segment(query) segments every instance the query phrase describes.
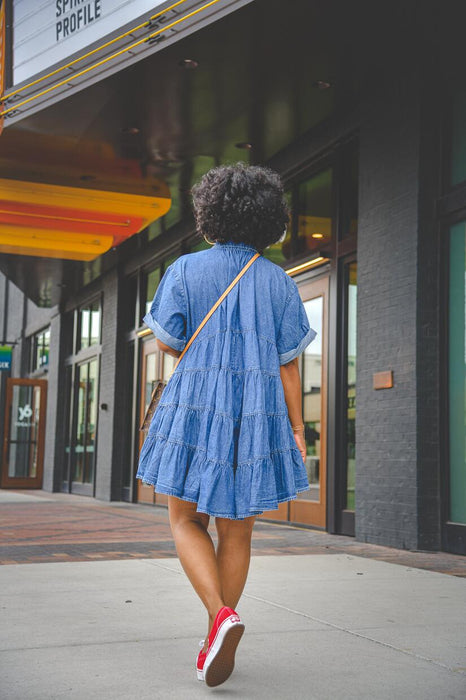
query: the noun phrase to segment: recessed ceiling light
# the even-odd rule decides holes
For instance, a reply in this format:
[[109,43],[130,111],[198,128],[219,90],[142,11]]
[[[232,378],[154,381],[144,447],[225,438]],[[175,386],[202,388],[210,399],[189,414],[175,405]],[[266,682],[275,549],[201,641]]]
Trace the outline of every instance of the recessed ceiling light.
[[247,142],[239,142],[235,144],[235,148],[249,150],[253,147],[251,143]]
[[312,86],[320,90],[324,90],[328,89],[334,85],[329,81],[325,80],[318,80],[314,82],[313,81]]
[[318,239],[320,239],[324,238],[324,235],[321,233],[316,233],[318,232],[311,234],[311,237]]
[[135,135],[139,134],[140,130],[138,127],[132,126],[126,126],[128,127],[123,127],[121,130],[123,134]]
[[183,68],[190,70],[196,69],[199,65],[199,62],[193,59],[184,59],[180,61],[179,61],[178,65]]

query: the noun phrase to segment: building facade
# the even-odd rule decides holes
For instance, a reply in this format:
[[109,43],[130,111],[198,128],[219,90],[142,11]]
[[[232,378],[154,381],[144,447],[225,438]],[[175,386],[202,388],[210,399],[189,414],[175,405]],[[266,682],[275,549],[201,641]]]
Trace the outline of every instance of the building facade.
[[[296,279],[312,326],[319,335],[300,358],[310,491],[262,516],[355,536],[357,540],[404,548],[466,553],[466,71],[461,63],[460,14],[454,4],[402,2],[389,3],[295,2],[292,8],[277,1],[219,2],[204,10],[202,3],[162,3],[154,10],[134,2],[134,16],[108,16],[101,31],[85,37],[84,15],[52,17],[56,44],[34,62],[38,48],[27,32],[33,15],[15,15],[15,2],[5,3],[7,60],[3,132],[0,137],[0,188],[5,203],[0,214],[0,301],[3,347],[12,349],[12,367],[1,372],[2,487],[40,487],[103,499],[165,504],[167,500],[134,480],[143,435],[139,429],[155,381],[169,376],[174,361],[158,352],[154,337],[141,322],[167,266],[178,256],[207,245],[196,235],[190,204],[189,188],[214,164],[239,160],[269,165],[283,176],[292,214],[285,240],[264,253]],[[132,221],[138,232],[110,237],[109,229]],[[69,88],[58,70],[65,63],[72,76]],[[75,201],[73,223],[62,224]]]

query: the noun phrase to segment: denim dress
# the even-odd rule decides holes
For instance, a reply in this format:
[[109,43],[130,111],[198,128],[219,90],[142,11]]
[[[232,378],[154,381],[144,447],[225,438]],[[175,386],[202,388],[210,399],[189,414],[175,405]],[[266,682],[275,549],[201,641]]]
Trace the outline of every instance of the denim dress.
[[[165,387],[140,454],[137,478],[153,486],[157,493],[172,495],[197,504],[197,511],[228,519],[240,519],[278,508],[278,503],[295,499],[298,492],[309,490],[306,470],[291,429],[280,374],[280,365],[287,363],[299,355],[317,334],[310,326],[295,282],[278,266],[261,256],[252,265],[216,310],[187,351]],[[180,351],[219,297],[256,251],[252,246],[229,242],[217,243],[210,249],[182,256],[167,268],[144,321],[164,344]]]

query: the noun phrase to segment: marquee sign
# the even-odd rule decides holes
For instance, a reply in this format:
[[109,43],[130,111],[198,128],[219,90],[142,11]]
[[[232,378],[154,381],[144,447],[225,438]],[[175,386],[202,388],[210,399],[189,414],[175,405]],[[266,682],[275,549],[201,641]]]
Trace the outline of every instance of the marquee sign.
[[17,84],[82,50],[147,12],[156,11],[157,7],[168,3],[151,0],[75,0],[48,0],[41,2],[34,0],[13,0],[13,84]]
[[5,117],[5,125],[11,124],[107,77],[197,31],[254,0],[167,0],[163,2],[151,0],[40,0],[11,0],[13,12],[12,33],[12,61],[13,85],[7,88],[0,103],[0,119]]

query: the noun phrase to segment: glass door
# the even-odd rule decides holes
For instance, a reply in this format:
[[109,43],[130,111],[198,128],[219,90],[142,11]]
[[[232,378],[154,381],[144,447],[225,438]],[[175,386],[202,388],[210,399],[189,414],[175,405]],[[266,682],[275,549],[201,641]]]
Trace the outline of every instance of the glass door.
[[72,436],[71,483],[71,492],[86,495],[93,495],[93,488],[95,477],[96,438],[97,430],[97,416],[99,361],[97,357],[76,366],[75,394],[74,398],[75,406]]
[[306,283],[300,287],[300,293],[304,303],[310,326],[317,331],[317,337],[304,351],[300,359],[303,400],[303,413],[307,451],[305,463],[310,486],[310,490],[298,494],[298,499],[289,503],[289,521],[314,525],[322,528],[326,527],[327,452],[326,447],[327,425],[327,320],[328,298],[328,278]]
[[317,331],[317,337],[305,350],[300,358],[300,369],[302,385],[303,413],[307,451],[305,463],[310,489],[299,494],[297,500],[280,504],[278,510],[265,512],[262,517],[267,519],[280,520],[313,525],[320,528],[326,528],[327,451],[326,447],[327,425],[327,354],[328,278],[304,283],[299,289],[311,327]]
[[47,380],[16,379],[8,378],[7,382],[4,441],[1,480],[1,488],[42,488]]
[[[159,351],[154,337],[149,340],[145,340],[142,344],[142,366],[140,390],[139,394],[140,398],[139,403],[139,425],[141,425],[150,402],[153,389],[156,383],[159,379]],[[144,484],[139,479],[137,482],[137,502],[148,503],[155,503],[153,485]],[[145,436],[143,432],[139,430],[139,453],[142,448]]]

